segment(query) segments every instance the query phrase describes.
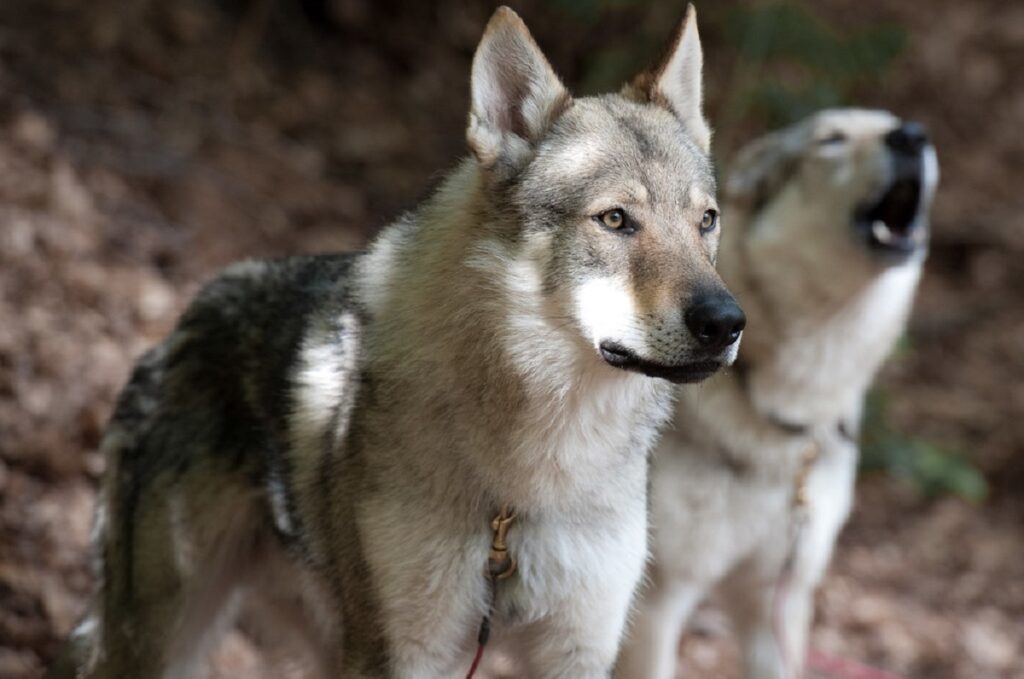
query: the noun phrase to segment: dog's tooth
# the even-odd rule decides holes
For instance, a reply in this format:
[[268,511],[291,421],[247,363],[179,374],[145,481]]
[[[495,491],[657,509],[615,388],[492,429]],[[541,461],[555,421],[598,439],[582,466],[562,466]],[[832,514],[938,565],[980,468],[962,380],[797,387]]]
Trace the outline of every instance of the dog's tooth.
[[893,235],[889,226],[884,221],[876,220],[872,224],[872,233],[877,240],[882,243],[888,243],[892,241]]

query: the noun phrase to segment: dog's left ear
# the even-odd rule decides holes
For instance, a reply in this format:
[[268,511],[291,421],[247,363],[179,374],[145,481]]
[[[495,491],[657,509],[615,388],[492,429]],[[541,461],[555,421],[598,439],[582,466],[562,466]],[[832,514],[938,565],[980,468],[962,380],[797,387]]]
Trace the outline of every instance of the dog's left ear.
[[518,15],[511,9],[503,6],[498,8],[488,23],[473,60],[471,79],[471,107],[466,137],[472,151],[482,166],[489,167],[499,160],[514,163],[529,153],[551,124],[568,106],[571,98]]
[[693,5],[689,3],[684,17],[675,32],[666,52],[654,67],[637,75],[623,90],[623,94],[633,100],[658,104],[673,111],[705,152],[710,150],[711,131],[702,111],[703,94],[702,85],[703,56],[697,26],[696,11]]
[[769,133],[750,143],[741,149],[732,163],[724,186],[723,195],[731,205],[753,212],[760,211],[777,195],[797,170],[809,136],[808,124]]

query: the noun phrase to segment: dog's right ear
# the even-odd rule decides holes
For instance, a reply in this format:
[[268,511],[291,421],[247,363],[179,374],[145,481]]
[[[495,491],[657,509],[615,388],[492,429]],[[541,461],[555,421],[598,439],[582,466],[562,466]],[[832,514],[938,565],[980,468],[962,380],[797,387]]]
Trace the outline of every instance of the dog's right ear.
[[507,7],[502,6],[495,11],[486,28],[473,60],[471,79],[471,104],[467,132],[469,146],[480,163],[486,167],[501,159],[513,162],[527,155],[558,115],[568,107],[571,98],[518,15]]
[[646,103],[653,103],[668,109],[679,118],[701,148],[706,152],[710,151],[711,131],[702,111],[703,101],[703,55],[697,27],[696,10],[692,4],[688,4],[684,17],[674,33],[666,51],[653,68],[639,74],[623,88],[622,94],[631,99]]
[[805,143],[804,136],[797,131],[786,129],[766,135],[742,148],[730,167],[723,191],[724,198],[731,204],[756,213],[769,203],[796,171]]

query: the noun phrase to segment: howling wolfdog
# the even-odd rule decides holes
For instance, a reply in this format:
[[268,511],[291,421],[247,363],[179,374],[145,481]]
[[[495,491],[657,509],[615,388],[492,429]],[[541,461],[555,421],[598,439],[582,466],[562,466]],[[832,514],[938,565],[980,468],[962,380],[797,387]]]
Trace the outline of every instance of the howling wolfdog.
[[741,641],[749,678],[784,678],[801,676],[812,609],[812,597],[850,508],[857,453],[856,436],[864,395],[875,373],[903,331],[926,254],[928,212],[938,177],[935,153],[920,126],[882,112],[849,109],[825,111],[797,125],[758,140],[742,151],[725,187],[725,204],[731,227],[723,238],[722,272],[751,315],[752,330],[744,333],[744,356],[732,370],[681,396],[674,425],[658,448],[652,473],[653,562],[650,581],[620,667],[623,678],[673,677],[680,629],[697,603],[717,584]]
[[365,253],[246,262],[230,268],[201,292],[166,341],[142,357],[122,394],[102,444],[108,464],[97,515],[98,594],[53,674],[109,679],[195,676],[206,651],[241,609],[279,616],[276,630],[301,633],[321,674],[337,677],[464,677],[489,636],[487,658],[515,658],[515,674],[536,677],[607,677],[647,555],[647,457],[659,427],[670,416],[673,383],[701,381],[734,360],[745,317],[714,270],[719,228],[707,125],[701,113],[701,47],[691,7],[662,60],[614,95],[572,99],[516,14],[501,7],[487,26],[472,65],[467,157],[423,206],[388,227]]

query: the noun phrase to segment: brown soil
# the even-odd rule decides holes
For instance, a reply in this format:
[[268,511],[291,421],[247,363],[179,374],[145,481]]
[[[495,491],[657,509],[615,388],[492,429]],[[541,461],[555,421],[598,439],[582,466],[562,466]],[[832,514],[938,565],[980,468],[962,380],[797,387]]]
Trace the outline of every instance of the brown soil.
[[[87,562],[90,516],[103,461],[95,450],[112,402],[135,356],[165,333],[200,282],[230,261],[245,257],[353,248],[424,192],[461,152],[469,60],[490,5],[339,0],[325,5],[334,22],[329,30],[262,0],[250,3],[11,0],[0,4],[0,677],[37,678],[84,606],[91,585]],[[1024,313],[1024,195],[1019,191],[1024,174],[1024,7],[995,0],[974,3],[829,0],[814,6],[840,27],[893,20],[908,28],[908,48],[886,78],[861,89],[857,103],[885,107],[928,123],[940,152],[944,182],[935,207],[933,251],[910,332],[911,346],[883,375],[893,427],[970,453],[992,487],[987,499],[975,505],[952,497],[924,498],[904,482],[877,475],[861,481],[856,509],[818,600],[817,649],[912,677],[1024,677]],[[627,37],[642,13],[618,9],[586,29],[573,24],[565,12],[530,1],[521,11],[570,83],[585,71],[584,55]],[[732,676],[736,654],[719,615],[709,607],[681,644],[689,676]],[[730,51],[710,12],[705,32],[711,120],[726,96]],[[222,652],[219,676],[257,676],[247,640],[236,636]],[[742,126],[747,135],[760,129],[756,121]]]

